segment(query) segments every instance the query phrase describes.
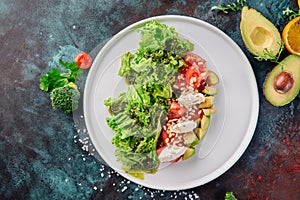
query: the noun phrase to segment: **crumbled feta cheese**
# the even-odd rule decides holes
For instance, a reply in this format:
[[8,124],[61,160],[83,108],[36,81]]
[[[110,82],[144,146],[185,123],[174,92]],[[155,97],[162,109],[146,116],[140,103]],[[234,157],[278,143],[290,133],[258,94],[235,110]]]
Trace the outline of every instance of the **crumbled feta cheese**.
[[188,132],[193,131],[193,129],[197,127],[197,123],[194,121],[186,121],[184,122],[178,123],[170,126],[169,130],[172,132],[177,133],[184,133]]
[[179,157],[184,154],[185,150],[186,152],[187,147],[183,146],[173,145],[168,145],[162,150],[158,157],[158,159],[162,162],[168,162],[173,160]]
[[201,93],[195,93],[194,91],[190,91],[190,90],[188,91],[184,91],[180,96],[178,99],[178,102],[186,107],[189,107],[196,104],[200,104],[200,103],[205,101],[205,98],[203,94]]

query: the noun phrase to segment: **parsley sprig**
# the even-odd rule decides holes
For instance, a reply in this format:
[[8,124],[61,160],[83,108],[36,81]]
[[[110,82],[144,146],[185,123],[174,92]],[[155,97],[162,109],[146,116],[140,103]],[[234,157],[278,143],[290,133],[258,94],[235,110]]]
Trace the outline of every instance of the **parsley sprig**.
[[264,48],[263,53],[263,55],[258,56],[254,57],[259,61],[270,61],[278,64],[279,62],[280,64],[279,59],[281,54],[284,49],[284,43],[283,41],[277,45],[280,45],[280,49],[277,55],[274,55],[274,53],[268,49],[266,48]]
[[237,200],[237,199],[234,194],[233,192],[226,192],[224,199],[225,200]]
[[[300,10],[299,8],[298,12],[296,12],[292,10],[288,7],[283,11],[282,10],[282,14],[290,18],[288,19],[291,20],[299,16],[300,16]],[[300,24],[300,21],[299,22]]]
[[222,12],[227,14],[229,11],[233,11],[236,12],[242,10],[242,7],[246,1],[247,0],[237,0],[237,4],[235,3],[229,4],[225,6],[220,5],[214,6],[210,9],[213,10],[217,10],[222,11]]
[[43,76],[40,79],[40,89],[46,92],[50,92],[55,88],[61,87],[68,84],[70,82],[75,82],[76,79],[78,75],[80,75],[82,73],[82,69],[78,68],[77,62],[72,62],[72,63],[61,61],[63,60],[59,60],[59,64],[63,66],[67,69],[68,72],[62,74],[58,68],[53,68]]

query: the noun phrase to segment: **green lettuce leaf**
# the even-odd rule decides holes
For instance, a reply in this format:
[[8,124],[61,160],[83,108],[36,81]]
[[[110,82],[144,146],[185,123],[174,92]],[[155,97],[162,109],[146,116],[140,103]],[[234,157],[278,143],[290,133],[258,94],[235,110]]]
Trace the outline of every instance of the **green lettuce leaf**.
[[155,51],[161,49],[161,50],[165,50],[173,52],[176,54],[183,56],[187,53],[185,52],[191,51],[194,49],[194,45],[192,43],[185,39],[179,39],[178,34],[173,27],[169,27],[165,24],[163,24],[157,21],[151,21],[146,23],[145,24],[140,30],[141,35],[142,37],[138,47],[142,50],[152,49],[151,50],[151,51]]

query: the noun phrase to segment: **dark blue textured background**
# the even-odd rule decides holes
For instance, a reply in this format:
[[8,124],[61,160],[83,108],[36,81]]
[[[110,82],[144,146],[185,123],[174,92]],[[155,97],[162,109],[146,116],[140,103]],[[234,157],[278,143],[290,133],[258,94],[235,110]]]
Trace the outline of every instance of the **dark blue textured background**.
[[[147,1],[119,0],[115,1],[99,0],[84,1],[76,0],[65,1],[51,0],[42,1],[36,0],[0,0],[0,118],[0,199],[141,199],[222,199],[226,191],[233,191],[239,199],[300,199],[300,154],[299,145],[300,103],[299,96],[290,104],[277,108],[267,102],[262,94],[263,80],[275,63],[257,61],[245,48],[239,30],[240,12],[226,14],[216,11],[210,11],[211,6],[229,3],[236,1],[180,0],[159,0]],[[192,16],[210,23],[224,31],[240,46],[247,56],[253,68],[257,81],[260,98],[260,113],[256,130],[250,145],[239,161],[228,171],[220,177],[203,186],[183,191],[162,191],[145,188],[128,181],[92,156],[90,152],[84,151],[82,137],[86,129],[77,130],[72,115],[67,115],[60,111],[52,109],[48,94],[39,90],[39,78],[52,68],[60,56],[71,60],[78,51],[90,52],[94,55],[97,51],[96,46],[102,44],[119,31],[131,24],[145,18],[165,14],[174,14]],[[261,12],[274,23],[280,32],[289,19],[281,13],[287,7],[297,10],[296,0],[249,0],[246,4]],[[282,57],[289,54],[284,50]]]

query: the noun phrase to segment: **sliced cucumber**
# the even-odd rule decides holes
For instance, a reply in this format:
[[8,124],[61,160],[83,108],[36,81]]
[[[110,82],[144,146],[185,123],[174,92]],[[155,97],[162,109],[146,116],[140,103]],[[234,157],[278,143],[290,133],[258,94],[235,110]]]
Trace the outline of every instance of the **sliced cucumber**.
[[209,77],[208,75],[207,83],[210,85],[215,85],[219,83],[219,78],[216,73],[210,70],[208,71],[209,73]]
[[205,87],[202,92],[205,94],[209,95],[213,96],[211,95],[216,95],[217,93],[217,89],[215,85],[209,85],[205,86]]

